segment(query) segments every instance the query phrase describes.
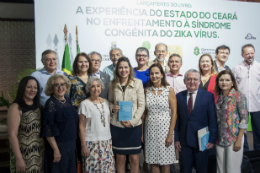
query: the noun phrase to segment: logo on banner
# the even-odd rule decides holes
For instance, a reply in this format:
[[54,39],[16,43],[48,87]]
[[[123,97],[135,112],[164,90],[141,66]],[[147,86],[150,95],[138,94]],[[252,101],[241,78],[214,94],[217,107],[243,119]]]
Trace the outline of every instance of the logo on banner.
[[256,37],[253,37],[252,34],[248,33],[245,38],[247,40],[256,39]]
[[182,48],[179,46],[173,45],[175,46],[171,45],[167,45],[168,47],[168,53],[167,58],[171,57],[169,56],[173,54],[178,54],[182,57],[183,57],[182,52]]
[[149,51],[151,47],[151,45],[149,41],[145,41],[142,43],[142,47],[144,47],[148,49]]
[[198,48],[197,45],[194,49],[194,53],[196,56],[200,54],[199,46]]

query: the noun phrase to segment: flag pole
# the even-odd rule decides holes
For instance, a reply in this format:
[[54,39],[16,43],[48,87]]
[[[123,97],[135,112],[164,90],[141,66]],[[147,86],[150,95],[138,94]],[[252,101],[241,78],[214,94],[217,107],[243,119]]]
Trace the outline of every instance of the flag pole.
[[78,29],[76,25],[76,51],[78,48]]
[[66,24],[65,24],[63,32],[64,32],[64,35],[65,43],[67,43],[67,34],[68,32]]

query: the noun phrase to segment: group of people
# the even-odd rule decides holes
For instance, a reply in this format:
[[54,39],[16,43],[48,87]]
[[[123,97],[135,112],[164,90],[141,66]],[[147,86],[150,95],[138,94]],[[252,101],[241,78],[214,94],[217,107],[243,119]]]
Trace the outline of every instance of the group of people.
[[[166,57],[168,52],[167,45],[158,42],[154,52],[156,59],[149,62],[149,51],[143,47],[137,48],[135,56],[138,66],[133,68],[128,58],[124,56],[122,50],[114,47],[109,53],[112,64],[100,71],[102,56],[98,52],[84,53],[77,54],[73,64],[73,70],[71,76],[57,69],[57,57],[55,51],[47,50],[42,53],[42,61],[44,68],[35,72],[21,80],[14,103],[8,109],[8,129],[11,148],[10,166],[11,172],[58,172],[77,173],[77,160],[82,161],[83,172],[90,172],[124,173],[127,159],[129,160],[131,173],[139,173],[139,155],[144,149],[145,167],[149,164],[153,173],[161,172],[168,173],[174,171],[173,163],[176,163],[175,148],[180,152],[180,164],[182,173],[191,173],[193,166],[198,173],[207,173],[208,156],[210,152],[215,150],[218,173],[240,173],[243,151],[248,149],[246,137],[246,131],[248,124],[248,111],[251,115],[254,141],[254,149],[260,149],[260,130],[258,126],[260,122],[260,64],[254,60],[254,45],[248,44],[243,46],[241,55],[245,60],[231,71],[229,67],[225,65],[230,53],[229,47],[223,45],[216,48],[216,61],[208,54],[203,54],[199,59],[199,70],[190,69],[183,75],[179,72],[182,65],[182,57],[178,54],[171,54],[167,62]],[[132,119],[128,121],[119,121],[119,101],[132,101]],[[205,128],[209,130],[210,134],[206,150],[199,151],[198,130]]]

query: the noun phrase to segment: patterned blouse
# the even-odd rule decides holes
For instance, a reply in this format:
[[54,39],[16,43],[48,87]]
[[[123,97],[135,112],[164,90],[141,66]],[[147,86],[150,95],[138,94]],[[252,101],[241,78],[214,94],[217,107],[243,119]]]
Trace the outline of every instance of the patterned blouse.
[[217,113],[218,129],[218,135],[217,144],[223,146],[228,146],[233,145],[237,138],[239,131],[240,127],[242,129],[247,129],[248,125],[248,119],[247,102],[246,97],[239,91],[234,90],[236,89],[232,89],[228,94],[227,96],[223,97],[222,93],[217,99],[216,109]]
[[69,92],[69,97],[72,103],[72,105],[78,107],[80,105],[81,101],[82,101],[89,97],[89,94],[86,94],[85,88],[86,84],[86,83],[83,82],[79,77],[75,76],[73,76],[69,75],[68,77],[71,83],[70,94]]

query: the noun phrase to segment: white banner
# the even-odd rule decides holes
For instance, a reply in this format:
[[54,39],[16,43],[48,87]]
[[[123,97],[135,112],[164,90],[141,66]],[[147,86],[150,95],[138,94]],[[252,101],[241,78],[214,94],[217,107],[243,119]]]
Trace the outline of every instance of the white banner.
[[226,64],[232,68],[243,60],[241,53],[241,46],[247,43],[254,44],[256,51],[256,60],[260,60],[257,53],[260,49],[259,40],[260,36],[258,19],[259,15],[260,4],[256,3],[250,3],[226,1],[163,1],[98,0],[93,1],[87,0],[35,0],[35,7],[36,52],[36,68],[42,67],[41,58],[41,54],[44,50],[49,49],[56,51],[59,59],[58,67],[60,68],[65,45],[63,29],[66,23],[68,31],[68,41],[70,48],[71,62],[73,63],[76,53],[76,39],[75,28],[78,27],[78,35],[80,50],[87,53],[94,51],[99,52],[103,58],[101,69],[111,64],[109,57],[109,50],[113,47],[118,47],[122,49],[124,55],[131,59],[132,66],[136,66],[135,55],[136,48],[143,46],[149,48],[150,60],[154,60],[154,48],[157,43],[161,42],[168,45],[169,53],[178,53],[182,55],[183,61],[182,73],[191,68],[198,69],[198,60],[200,56],[205,53],[210,53],[215,59],[215,50],[217,46],[224,44],[230,47],[231,50],[229,58]]

